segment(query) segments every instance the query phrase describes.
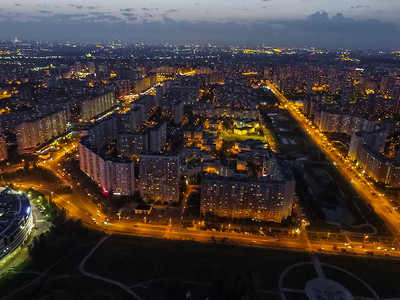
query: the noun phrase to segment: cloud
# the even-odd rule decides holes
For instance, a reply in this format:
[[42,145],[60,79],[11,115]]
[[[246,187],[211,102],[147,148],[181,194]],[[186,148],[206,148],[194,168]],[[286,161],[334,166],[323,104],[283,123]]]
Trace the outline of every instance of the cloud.
[[324,11],[319,11],[312,14],[307,17],[307,20],[312,21],[324,21],[329,20],[328,13]]
[[94,15],[108,15],[111,13],[109,12],[89,12],[89,14]]
[[[204,43],[248,45],[248,46],[265,44],[274,46],[291,47],[313,46],[317,48],[335,49],[340,48],[356,49],[360,48],[375,49],[400,49],[400,30],[396,25],[375,20],[361,20],[349,18],[341,14],[331,16],[324,11],[318,11],[303,19],[297,20],[276,20],[272,22],[267,20],[259,21],[248,25],[244,25],[233,22],[200,22],[178,21],[168,17],[168,14],[162,14],[162,20],[149,19],[154,16],[146,11],[141,15],[123,11],[120,16],[116,16],[109,12],[90,12],[81,14],[48,14],[36,17],[34,21],[20,17],[20,21],[4,12],[0,13],[0,40],[6,40],[18,35],[21,39],[32,40],[63,41],[112,41],[117,36],[126,42],[138,42]],[[137,22],[142,18],[142,23]]]
[[111,22],[120,22],[124,20],[124,19],[114,15],[108,12],[91,12],[87,14],[82,16],[82,21],[95,21],[99,22],[104,21]]
[[38,4],[35,6],[39,7],[48,8],[52,7],[55,8],[59,8],[59,7],[58,5],[44,4]]
[[127,12],[123,12],[124,13],[121,13],[122,16],[123,14],[125,21],[132,22],[133,22],[139,19],[138,18],[134,13]]
[[113,15],[106,15],[104,18],[109,21],[114,22],[124,21],[122,20],[124,19],[115,16]]
[[400,33],[400,29],[395,24],[382,22],[374,19],[364,20],[357,20],[350,18],[346,18],[343,14],[339,13],[330,17],[324,10],[313,14],[302,20],[285,20],[274,22],[284,27],[279,31],[282,34],[286,34],[288,38],[291,38],[293,43],[299,45],[301,44],[314,45],[318,47],[333,48],[361,48],[378,49],[397,48],[400,43],[392,40],[396,38]]
[[45,16],[36,16],[32,18],[38,23],[61,23],[65,24],[71,22],[82,21],[89,17],[89,15],[87,14],[56,14],[50,15],[51,12],[47,13],[43,11],[42,13],[48,14]]
[[370,6],[369,5],[359,5],[355,6],[352,6],[349,8],[354,9],[366,8],[370,8]]
[[78,5],[70,4],[67,6],[73,7],[77,9],[81,9],[94,10],[98,8],[99,7],[93,6],[88,6]]
[[83,8],[84,7],[80,5],[70,4],[68,6],[79,9]]
[[126,17],[125,19],[131,22],[135,21],[139,18],[135,16],[131,16],[133,17]]
[[133,13],[123,12],[125,13],[121,13],[121,15],[128,17],[132,17],[136,15]]

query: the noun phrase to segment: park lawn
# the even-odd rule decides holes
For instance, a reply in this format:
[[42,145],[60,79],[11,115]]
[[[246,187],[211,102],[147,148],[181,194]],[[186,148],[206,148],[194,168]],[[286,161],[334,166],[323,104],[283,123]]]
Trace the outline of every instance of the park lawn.
[[[256,289],[278,291],[279,274],[288,266],[297,262],[309,260],[309,255],[304,253],[235,246],[222,244],[200,243],[189,241],[182,241],[151,239],[134,237],[130,238],[124,237],[111,237],[92,256],[87,263],[88,270],[123,282],[128,285],[132,285],[157,278],[168,279],[174,278],[187,281],[213,285],[221,278],[252,277]],[[114,253],[111,257],[108,253]]]
[[[113,236],[102,245],[87,262],[87,270],[124,282],[129,286],[155,279],[183,281],[209,285],[213,287],[221,283],[221,278],[228,282],[242,279],[251,278],[255,289],[270,292],[278,292],[278,282],[280,274],[290,265],[300,262],[309,262],[311,257],[307,253],[277,250],[269,250],[252,247],[242,247],[223,244],[197,243],[190,241],[179,241],[132,237],[117,237]],[[377,291],[379,295],[387,297],[395,297],[400,295],[400,286],[396,283],[400,278],[400,261],[392,259],[358,257],[346,255],[319,255],[321,262],[339,266],[361,277]],[[300,286],[304,284],[301,278],[312,278],[315,274],[314,269],[306,268],[307,274],[298,278]],[[113,253],[112,257],[108,253]]]
[[[120,281],[130,287],[137,286],[132,289],[146,299],[172,299],[167,297],[177,295],[173,299],[181,299],[188,289],[194,293],[192,299],[212,298],[223,290],[227,296],[231,290],[242,292],[250,287],[255,291],[259,299],[278,299],[278,284],[280,276],[287,267],[296,263],[310,262],[310,255],[305,252],[266,249],[254,247],[244,247],[220,243],[200,243],[196,242],[121,236],[113,235],[105,241],[87,261],[85,267],[87,271],[112,279]],[[54,299],[55,295],[59,299],[90,299],[94,297],[98,299],[125,299],[126,295],[119,288],[82,276],[77,266],[101,236],[92,232],[87,232],[82,234],[86,241],[80,243],[81,247],[74,247],[75,251],[66,257],[39,282],[18,294],[15,299]],[[400,293],[398,282],[400,278],[400,260],[390,258],[360,257],[348,255],[336,255],[318,254],[321,263],[334,265],[343,268],[365,280],[382,297],[398,297]],[[293,270],[285,276],[284,286],[301,289],[309,279],[315,277],[316,273],[311,264]],[[35,278],[33,274],[14,274],[0,280],[0,290],[5,294],[24,285]],[[324,267],[327,276],[345,285],[351,285],[349,290],[363,290],[352,278],[347,278],[334,270]],[[26,270],[42,272],[45,268],[32,263],[26,266]],[[294,293],[292,298],[297,299]]]

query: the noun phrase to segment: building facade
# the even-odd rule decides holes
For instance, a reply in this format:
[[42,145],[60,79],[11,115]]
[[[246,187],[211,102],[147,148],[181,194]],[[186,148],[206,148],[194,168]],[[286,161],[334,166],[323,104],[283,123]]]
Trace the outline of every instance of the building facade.
[[165,122],[160,122],[162,123],[159,123],[154,127],[150,129],[149,134],[149,149],[154,152],[160,152],[163,147],[165,146],[167,139],[166,127],[167,127]]
[[211,213],[221,217],[236,218],[253,218],[266,221],[278,222],[279,223],[285,218],[291,215],[295,191],[295,181],[285,181],[266,179],[243,178],[235,177],[225,177],[214,175],[203,177],[201,188],[201,214]]
[[117,149],[118,155],[129,157],[133,155],[139,155],[140,153],[148,150],[148,132],[142,133],[122,132],[117,134]]
[[142,197],[151,199],[157,201],[169,203],[179,203],[179,182],[180,178],[179,161],[179,157],[175,155],[153,154],[140,154],[139,159],[140,192]]
[[111,157],[99,151],[90,144],[90,136],[84,136],[80,141],[78,146],[80,166],[81,171],[83,172],[101,187],[105,193],[111,192],[115,195],[134,195],[135,189],[134,162],[128,159]]
[[8,152],[7,147],[6,140],[5,136],[0,134],[0,161],[3,161],[8,159]]
[[89,122],[95,117],[111,109],[117,105],[117,100],[116,100],[114,92],[109,92],[86,100],[81,103],[80,120],[82,122]]
[[40,145],[45,143],[67,131],[67,119],[65,109],[57,112],[38,118],[32,121],[20,123],[15,127],[15,131],[17,139],[18,151],[21,154],[39,146]]

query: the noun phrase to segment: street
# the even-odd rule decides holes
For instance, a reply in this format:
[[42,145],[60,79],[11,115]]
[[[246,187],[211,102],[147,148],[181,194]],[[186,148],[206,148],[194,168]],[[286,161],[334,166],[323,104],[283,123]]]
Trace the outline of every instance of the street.
[[293,103],[288,100],[269,82],[268,86],[281,102],[293,117],[297,121],[312,140],[321,150],[335,165],[342,175],[350,182],[352,182],[354,188],[364,200],[372,206],[380,218],[385,221],[386,225],[395,237],[400,238],[400,216],[397,210],[390,209],[392,206],[389,199],[383,195],[370,184],[362,179],[358,174],[353,171],[353,165],[349,160],[345,158],[327,142],[324,134],[317,128],[295,107]]

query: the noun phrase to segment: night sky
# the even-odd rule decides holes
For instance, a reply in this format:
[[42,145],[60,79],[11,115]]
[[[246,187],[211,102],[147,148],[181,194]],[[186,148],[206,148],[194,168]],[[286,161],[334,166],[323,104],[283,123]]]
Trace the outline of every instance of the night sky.
[[379,49],[399,47],[400,5],[399,0],[256,0],[196,0],[142,1],[114,0],[78,1],[74,2],[62,0],[15,0],[17,2],[1,1],[0,8],[0,40],[15,38],[49,41],[109,41],[117,38],[127,42],[167,42],[230,43],[297,47],[302,46],[310,46],[334,48],[346,47],[353,48],[374,48]]

